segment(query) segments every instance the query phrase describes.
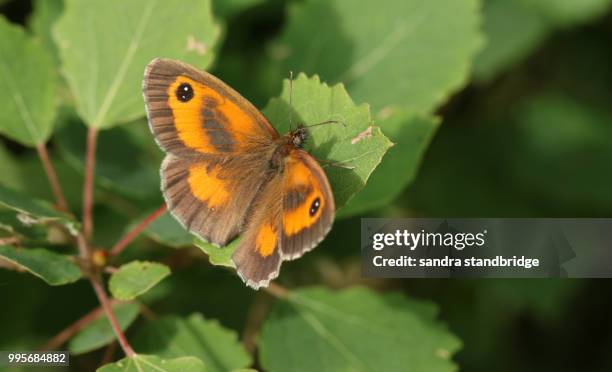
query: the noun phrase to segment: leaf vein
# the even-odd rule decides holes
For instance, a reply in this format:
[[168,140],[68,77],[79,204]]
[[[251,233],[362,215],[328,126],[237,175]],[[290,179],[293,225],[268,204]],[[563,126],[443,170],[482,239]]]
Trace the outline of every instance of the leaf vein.
[[125,76],[137,50],[144,34],[144,30],[155,6],[157,0],[149,2],[143,13],[133,37],[132,38],[120,65],[117,73],[112,83],[92,124],[93,127],[98,127],[105,118]]

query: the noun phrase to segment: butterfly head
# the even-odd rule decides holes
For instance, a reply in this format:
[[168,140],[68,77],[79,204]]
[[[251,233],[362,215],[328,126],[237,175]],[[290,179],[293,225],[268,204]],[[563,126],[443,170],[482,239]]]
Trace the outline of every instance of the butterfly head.
[[301,124],[297,126],[297,128],[290,133],[290,135],[291,141],[294,146],[298,148],[302,148],[309,135],[308,130],[306,127]]

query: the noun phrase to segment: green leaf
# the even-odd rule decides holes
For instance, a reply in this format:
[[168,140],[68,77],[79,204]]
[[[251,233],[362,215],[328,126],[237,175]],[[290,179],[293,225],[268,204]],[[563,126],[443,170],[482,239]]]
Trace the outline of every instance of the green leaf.
[[28,26],[36,36],[40,38],[42,43],[52,54],[57,66],[59,63],[58,49],[52,37],[52,28],[62,13],[64,7],[63,0],[35,0],[33,3],[33,11],[31,17],[28,22]]
[[142,355],[138,354],[132,357],[126,357],[114,363],[108,364],[98,369],[97,372],[206,372],[208,370],[201,360],[193,357],[184,357],[172,359],[162,359],[157,356],[151,355]]
[[147,353],[154,353],[162,357],[170,358],[182,356],[194,356],[204,361],[209,371],[217,371],[222,372],[234,369],[248,367],[252,362],[251,357],[246,351],[240,342],[236,332],[223,327],[218,321],[205,319],[201,314],[195,313],[186,318],[181,318],[177,316],[165,316],[147,325],[135,338],[135,347]]
[[[485,82],[495,77],[498,73],[511,67],[536,50],[549,35],[558,28],[573,26],[593,19],[606,13],[610,6],[612,0],[588,0],[584,1],[562,0],[518,0],[514,1],[498,0],[485,0],[484,5],[484,29],[487,41],[486,46],[477,56],[474,67],[474,76],[476,80]],[[516,27],[519,22],[521,27]]]
[[[145,121],[140,120],[127,125],[103,131],[98,135],[96,161],[96,183],[102,187],[133,199],[152,199],[158,197],[160,193],[159,166],[161,159],[161,153],[156,145]],[[78,172],[83,172],[85,160],[86,139],[86,128],[77,120],[71,119],[57,133],[56,137],[59,148],[65,160]],[[146,137],[140,134],[146,130]]]
[[315,371],[397,371],[408,368],[412,371],[453,371],[457,368],[449,359],[459,348],[462,343],[443,326],[435,320],[435,308],[427,304],[408,300],[399,295],[380,295],[364,288],[353,288],[336,292],[321,288],[312,288],[293,292],[287,302],[278,302],[272,310],[263,327],[260,344],[260,358],[262,366],[269,371],[288,371],[299,365],[302,372]]
[[[484,23],[483,28],[487,37],[486,47],[481,50],[474,61],[474,77],[479,81],[487,81],[494,77],[497,73],[510,67],[521,60],[535,49],[548,36],[550,29],[550,24],[545,21],[539,13],[533,11],[531,7],[527,6],[520,1],[494,0],[486,0],[484,4]],[[515,27],[519,21],[521,27]]]
[[217,246],[199,239],[195,239],[194,244],[204,252],[208,255],[210,263],[214,265],[235,268],[235,266],[231,258],[233,253],[236,249],[238,247],[239,239],[237,238],[224,247],[219,247]]
[[612,2],[611,0],[584,0],[580,1],[570,0],[520,0],[515,2],[521,2],[535,11],[541,14],[555,24],[561,26],[569,26],[591,20],[595,17],[604,15],[609,9]]
[[52,133],[53,121],[57,112],[56,102],[57,76],[51,53],[38,41],[27,35],[22,27],[10,23],[4,17],[0,15],[0,100],[3,104],[0,114],[0,132],[23,145],[32,146],[46,142]]
[[[192,245],[194,237],[184,228],[180,224],[170,213],[166,212],[149,224],[144,231],[144,234],[157,242],[174,248],[178,248]],[[144,214],[141,220],[147,217],[150,213]]]
[[1,185],[14,189],[20,189],[21,185],[19,181],[21,181],[18,176],[21,170],[20,165],[15,156],[6,148],[4,144],[0,144],[0,174],[4,175],[0,181]]
[[44,224],[53,222],[65,226],[75,236],[78,232],[79,225],[71,216],[57,211],[47,202],[42,200],[31,198],[27,196],[0,185],[0,204],[17,212],[18,219],[25,225]]
[[[115,334],[108,319],[104,313],[101,313],[100,317],[95,320],[79,331],[70,341],[68,345],[69,351],[73,354],[83,354],[101,347],[108,344],[116,339]],[[139,305],[132,303],[118,303],[113,305],[113,313],[115,314],[121,330],[125,331],[129,326],[137,317],[139,310]]]
[[141,85],[145,66],[156,57],[176,58],[203,68],[208,66],[213,60],[213,51],[219,35],[219,28],[213,19],[209,0],[98,0],[94,1],[66,0],[64,14],[57,23],[54,35],[60,50],[64,73],[76,101],[77,112],[89,127],[106,128],[144,116],[144,105],[142,100]]
[[350,94],[356,102],[369,102],[375,113],[388,106],[402,106],[420,113],[430,113],[452,93],[465,83],[472,58],[482,43],[479,27],[479,2],[475,0],[460,0],[443,2],[423,0],[392,0],[382,4],[375,1],[329,0],[311,0],[291,6],[287,25],[279,41],[273,49],[273,55],[282,60],[286,70],[303,71],[309,74],[319,73],[325,81],[345,83]]
[[17,248],[9,246],[0,246],[0,259],[6,260],[20,267],[43,280],[48,284],[54,286],[72,283],[81,278],[81,272],[79,268],[68,256],[60,254],[41,248]]
[[414,180],[424,154],[439,125],[439,118],[416,116],[405,111],[399,110],[379,122],[384,132],[395,144],[385,155],[381,163],[373,173],[364,189],[358,193],[348,206],[340,211],[339,217],[344,217],[387,205],[399,196],[406,186]]
[[273,98],[263,112],[280,133],[286,133],[290,127],[290,119],[295,124],[302,123],[306,125],[319,123],[331,120],[337,120],[344,124],[329,124],[311,128],[306,148],[315,159],[350,167],[354,169],[332,166],[324,167],[334,194],[336,208],[340,208],[365,185],[370,175],[380,162],[383,156],[392,144],[378,127],[372,125],[368,105],[356,106],[341,84],[330,87],[319,80],[318,76],[309,78],[301,74],[293,81],[292,94],[292,102],[290,106],[289,85],[285,80],[284,88],[280,98]]
[[38,226],[26,226],[21,223],[13,212],[9,210],[0,208],[0,231],[4,232],[7,235],[16,237],[21,240],[25,238],[33,240],[42,244],[46,243],[47,233],[45,228]]
[[213,10],[215,14],[220,16],[224,18],[229,18],[233,17],[249,8],[253,7],[260,4],[266,0],[213,0]]
[[115,298],[122,300],[130,300],[146,292],[170,274],[170,269],[166,266],[160,263],[150,262],[133,261],[120,267],[117,272],[113,273],[109,281],[109,290]]

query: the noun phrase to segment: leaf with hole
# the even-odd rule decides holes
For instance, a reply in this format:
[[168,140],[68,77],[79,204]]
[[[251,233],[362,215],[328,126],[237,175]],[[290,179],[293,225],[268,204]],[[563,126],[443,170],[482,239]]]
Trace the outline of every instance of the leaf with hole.
[[385,155],[381,163],[374,171],[367,184],[351,201],[348,206],[339,212],[340,218],[361,213],[390,204],[415,178],[422,159],[440,123],[440,119],[427,116],[415,115],[403,110],[397,109],[388,117],[377,122],[395,144]]
[[75,235],[78,233],[79,225],[72,217],[64,213],[56,211],[49,203],[43,200],[35,199],[0,185],[0,206],[4,206],[16,212],[19,220],[26,226],[55,223],[65,226],[71,234]]

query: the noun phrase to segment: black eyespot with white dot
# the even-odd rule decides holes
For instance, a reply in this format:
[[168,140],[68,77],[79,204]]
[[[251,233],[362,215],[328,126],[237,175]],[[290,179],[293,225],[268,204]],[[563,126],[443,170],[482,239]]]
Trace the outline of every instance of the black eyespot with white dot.
[[315,215],[318,211],[320,207],[320,199],[318,196],[312,203],[309,210],[309,213],[311,217],[315,216]]
[[178,86],[178,87],[176,91],[176,96],[179,101],[183,102],[187,102],[193,98],[194,94],[193,89],[191,85],[187,83],[183,83]]

